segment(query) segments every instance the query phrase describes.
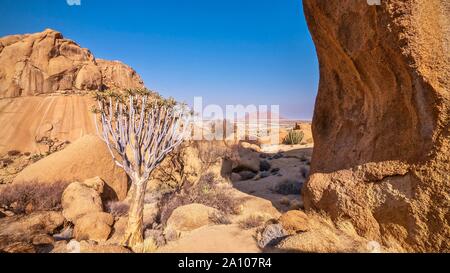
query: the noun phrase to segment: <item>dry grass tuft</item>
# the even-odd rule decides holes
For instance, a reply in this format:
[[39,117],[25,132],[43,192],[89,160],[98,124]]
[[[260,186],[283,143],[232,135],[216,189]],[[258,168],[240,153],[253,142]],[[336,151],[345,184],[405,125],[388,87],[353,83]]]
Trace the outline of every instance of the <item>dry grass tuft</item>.
[[239,225],[241,228],[246,230],[255,228],[259,227],[265,222],[265,218],[263,216],[259,215],[250,215],[250,216],[244,219],[239,222]]
[[216,212],[215,212],[209,215],[210,220],[215,224],[220,225],[228,225],[232,223],[229,217],[229,216],[224,213],[220,211]]
[[125,203],[126,202],[114,201],[109,201],[106,205],[106,211],[111,214],[115,217],[120,217],[125,216],[128,214],[129,210],[129,204]]
[[10,210],[17,214],[21,214],[34,211],[55,211],[61,209],[61,200],[62,194],[66,188],[71,183],[59,181],[51,184],[45,184],[37,182],[32,182],[8,185],[4,187],[0,190],[0,206],[1,206]]

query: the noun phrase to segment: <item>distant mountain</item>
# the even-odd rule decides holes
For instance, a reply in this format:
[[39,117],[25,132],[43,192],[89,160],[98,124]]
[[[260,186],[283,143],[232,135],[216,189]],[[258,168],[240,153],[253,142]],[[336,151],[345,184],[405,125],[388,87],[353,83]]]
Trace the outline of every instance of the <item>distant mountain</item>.
[[270,112],[271,111],[266,112],[262,112],[256,111],[258,112],[247,113],[245,116],[238,119],[240,121],[249,120],[249,121],[268,120],[285,120],[287,119],[279,114]]

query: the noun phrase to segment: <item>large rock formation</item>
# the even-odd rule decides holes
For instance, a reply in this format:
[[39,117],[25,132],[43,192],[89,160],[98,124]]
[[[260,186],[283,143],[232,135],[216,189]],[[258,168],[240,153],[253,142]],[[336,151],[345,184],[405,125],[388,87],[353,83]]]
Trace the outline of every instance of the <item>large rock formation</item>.
[[[74,141],[83,135],[96,133],[91,110],[93,101],[88,91],[94,91],[110,89],[140,88],[144,87],[142,80],[132,68],[118,61],[97,60],[88,49],[82,48],[74,42],[63,38],[62,34],[56,31],[48,29],[41,33],[7,36],[0,39],[0,121],[2,125],[0,136],[0,155],[12,150],[19,150],[23,152],[44,153],[49,148],[42,144],[43,140]],[[57,95],[63,93],[71,96]],[[81,97],[79,93],[86,94]]]
[[48,29],[40,33],[8,36],[0,38],[0,98],[9,97],[15,97],[62,92],[71,92],[91,90],[101,90],[111,88],[128,88],[143,87],[143,82],[133,69],[117,61],[113,62],[97,60],[88,49],[82,48],[73,41],[63,38],[62,33]]
[[369,6],[366,1],[342,0],[304,0],[304,10],[318,53],[320,65],[320,83],[313,124],[315,147],[312,163],[312,174],[304,190],[305,208],[325,211],[335,220],[350,219],[360,235],[373,240],[377,240],[390,247],[402,248],[408,251],[450,251],[450,23],[450,2],[446,0],[382,0],[380,6]]
[[85,135],[69,145],[61,151],[52,154],[27,167],[16,176],[13,183],[40,183],[51,184],[59,181],[70,182],[78,181],[80,182],[97,176],[105,182],[105,186],[102,197],[107,200],[125,199],[128,191],[128,177],[124,171],[115,164],[107,147],[99,137],[92,135]]
[[103,87],[107,89],[136,88],[143,88],[143,82],[138,74],[132,69],[128,66],[119,61],[109,61],[100,59],[96,59],[97,63],[100,69],[102,75],[102,79]]
[[6,98],[0,99],[0,123],[2,126],[0,129],[0,155],[9,152],[7,151],[15,150],[40,154],[44,154],[50,149],[45,140],[74,141],[84,135],[91,134],[96,134],[95,124],[91,110],[94,102],[91,96],[87,95],[70,95],[68,96],[33,96],[13,98]]

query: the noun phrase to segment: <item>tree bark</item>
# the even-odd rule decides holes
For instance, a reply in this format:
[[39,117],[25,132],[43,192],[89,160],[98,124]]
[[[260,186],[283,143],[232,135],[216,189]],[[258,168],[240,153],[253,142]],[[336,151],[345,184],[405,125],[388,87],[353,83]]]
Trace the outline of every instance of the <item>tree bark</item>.
[[143,215],[144,201],[146,186],[146,182],[142,183],[133,183],[134,187],[134,191],[132,194],[131,205],[129,211],[129,217],[124,239],[122,244],[133,249],[144,242],[143,233]]

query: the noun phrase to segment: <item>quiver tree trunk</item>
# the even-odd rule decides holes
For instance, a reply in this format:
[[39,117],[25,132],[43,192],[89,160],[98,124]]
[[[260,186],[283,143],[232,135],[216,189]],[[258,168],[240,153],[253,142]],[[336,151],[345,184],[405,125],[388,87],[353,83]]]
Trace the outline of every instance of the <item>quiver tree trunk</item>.
[[122,244],[129,247],[134,248],[138,246],[143,244],[144,240],[143,235],[143,213],[145,193],[147,184],[146,181],[142,183],[133,183],[134,189],[130,203],[129,216],[127,226],[125,232],[124,238]]

